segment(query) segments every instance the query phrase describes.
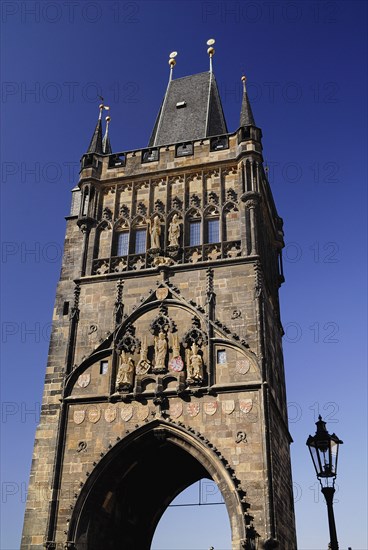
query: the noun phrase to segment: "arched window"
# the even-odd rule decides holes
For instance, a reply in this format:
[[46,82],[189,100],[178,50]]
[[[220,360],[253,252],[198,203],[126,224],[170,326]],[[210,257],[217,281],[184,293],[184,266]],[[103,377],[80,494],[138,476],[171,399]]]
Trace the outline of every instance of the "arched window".
[[191,209],[188,213],[186,217],[186,245],[191,247],[198,246],[202,244],[202,231],[201,216],[199,211],[195,209]]
[[142,254],[146,252],[146,228],[136,228],[134,232],[134,254]]
[[201,224],[200,220],[190,220],[189,223],[189,245],[192,246],[196,246],[201,244]]
[[128,220],[124,218],[120,218],[115,227],[115,231],[112,250],[112,256],[119,256],[117,257],[126,256],[129,254],[129,224]]
[[212,207],[205,213],[205,242],[210,244],[214,243],[218,243],[221,241],[220,230],[220,220],[218,208]]
[[128,255],[129,247],[129,232],[127,231],[122,231],[117,233],[116,248],[116,256],[124,256]]

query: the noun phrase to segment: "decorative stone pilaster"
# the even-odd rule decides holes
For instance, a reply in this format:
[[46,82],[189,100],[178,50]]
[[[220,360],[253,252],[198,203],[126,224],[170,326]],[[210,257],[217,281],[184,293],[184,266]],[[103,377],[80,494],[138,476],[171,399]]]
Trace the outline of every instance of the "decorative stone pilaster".
[[245,203],[247,215],[249,216],[248,220],[250,229],[250,254],[254,255],[258,254],[258,238],[257,225],[258,221],[257,216],[258,208],[261,198],[260,194],[252,191],[251,192],[247,192],[242,195],[241,200]]

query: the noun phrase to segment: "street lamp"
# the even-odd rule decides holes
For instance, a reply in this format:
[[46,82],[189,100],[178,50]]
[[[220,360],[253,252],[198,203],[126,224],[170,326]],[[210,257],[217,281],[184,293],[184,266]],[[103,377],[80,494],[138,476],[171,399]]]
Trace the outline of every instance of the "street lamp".
[[315,436],[309,436],[306,443],[309,449],[317,476],[321,485],[321,490],[325,497],[328,513],[328,517],[330,536],[330,544],[329,548],[332,550],[339,550],[333,509],[333,498],[335,491],[335,481],[337,473],[337,466],[339,445],[343,443],[334,433],[330,435],[326,428],[326,422],[323,421],[320,414],[316,423],[317,428]]

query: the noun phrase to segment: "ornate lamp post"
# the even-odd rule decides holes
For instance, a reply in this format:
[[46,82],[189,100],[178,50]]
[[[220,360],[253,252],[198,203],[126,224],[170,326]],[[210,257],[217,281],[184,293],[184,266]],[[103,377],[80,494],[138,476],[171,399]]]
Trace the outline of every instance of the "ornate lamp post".
[[309,449],[317,476],[321,485],[321,490],[324,495],[327,504],[330,538],[330,544],[329,548],[332,550],[338,550],[338,545],[336,529],[333,508],[333,499],[335,491],[335,481],[337,473],[337,468],[339,445],[343,443],[334,433],[330,435],[326,428],[326,422],[323,421],[320,414],[316,424],[317,428],[315,436],[309,436],[306,443]]

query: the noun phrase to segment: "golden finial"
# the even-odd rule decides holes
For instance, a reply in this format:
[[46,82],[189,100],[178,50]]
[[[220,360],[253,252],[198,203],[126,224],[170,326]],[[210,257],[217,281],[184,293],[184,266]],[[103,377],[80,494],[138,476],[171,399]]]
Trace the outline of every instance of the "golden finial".
[[246,83],[247,79],[245,75],[243,74],[241,78],[241,80],[243,83],[243,90],[246,91]]
[[102,112],[103,110],[107,110],[107,112],[110,108],[109,106],[105,106],[103,102],[104,100],[105,99],[101,96],[98,97],[102,100],[101,104],[99,106],[99,117],[100,121],[102,117]]
[[215,48],[214,50],[213,46],[215,43],[215,39],[211,39],[207,40],[207,46],[209,46],[207,50],[207,52],[210,58],[210,70],[212,73],[212,58],[215,53]]
[[168,62],[170,66],[170,78],[171,80],[173,68],[175,67],[176,63],[175,57],[178,55],[178,52],[174,51],[172,52],[171,52],[169,56],[169,60]]

